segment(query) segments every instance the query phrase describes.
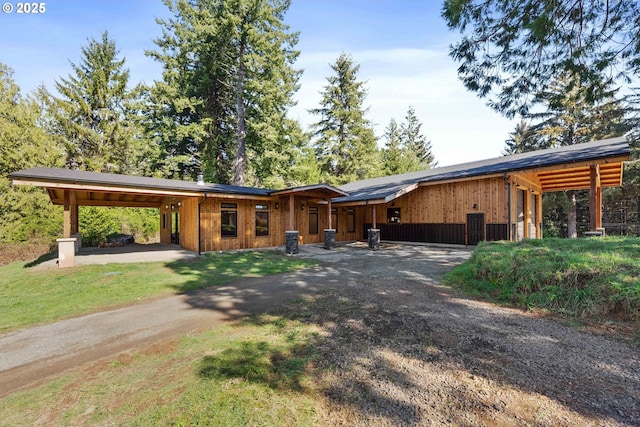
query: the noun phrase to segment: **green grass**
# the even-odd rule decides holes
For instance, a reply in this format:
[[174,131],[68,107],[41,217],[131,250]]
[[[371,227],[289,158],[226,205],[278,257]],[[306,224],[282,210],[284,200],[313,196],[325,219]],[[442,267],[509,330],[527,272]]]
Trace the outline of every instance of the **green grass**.
[[55,269],[40,270],[26,267],[23,263],[14,263],[0,267],[0,333],[34,325],[53,322],[59,319],[76,316],[119,305],[134,303],[147,298],[223,284],[244,277],[258,277],[290,271],[316,264],[312,261],[288,257],[276,251],[254,251],[216,254],[207,254],[197,259],[170,263],[137,263],[82,266],[71,269]]
[[611,238],[525,240],[521,242],[486,242],[479,245],[472,255],[469,261],[457,267],[445,277],[445,283],[491,300],[510,304],[529,309],[541,309],[576,317],[597,316],[640,320],[640,238]]
[[317,359],[318,331],[312,326],[277,316],[264,315],[250,318],[238,325],[220,327],[194,336],[183,337],[179,341],[158,343],[140,353],[119,355],[116,359],[73,371],[37,388],[13,394],[0,400],[0,426],[63,425],[167,425],[186,426],[195,425],[264,426],[281,425],[302,426],[313,425],[319,399],[313,378],[313,362]]

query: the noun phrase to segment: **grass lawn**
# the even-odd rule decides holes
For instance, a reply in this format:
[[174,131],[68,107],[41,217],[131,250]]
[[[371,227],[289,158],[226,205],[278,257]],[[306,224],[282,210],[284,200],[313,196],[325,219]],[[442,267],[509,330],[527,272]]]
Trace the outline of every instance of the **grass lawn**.
[[635,321],[640,320],[640,238],[609,238],[524,240],[520,242],[482,242],[472,255],[469,261],[455,268],[445,279],[448,284],[484,298],[529,309],[542,309],[561,314],[578,317],[605,317]]
[[0,426],[63,425],[177,425],[270,426],[274,425],[305,426],[314,425],[321,394],[315,390],[312,375],[313,361],[317,359],[317,346],[319,335],[315,327],[282,317],[264,315],[248,318],[245,322],[174,340],[156,343],[134,354],[124,353],[112,360],[102,361],[81,369],[77,369],[37,388],[13,394],[0,400]]
[[23,263],[17,262],[0,267],[0,333],[97,311],[105,308],[137,302],[146,298],[172,294],[225,283],[244,277],[258,277],[290,271],[313,265],[314,261],[288,257],[276,251],[253,251],[253,252],[219,253],[207,254],[198,259],[169,263],[140,263],[82,266],[71,269],[55,269],[40,270],[25,267]]

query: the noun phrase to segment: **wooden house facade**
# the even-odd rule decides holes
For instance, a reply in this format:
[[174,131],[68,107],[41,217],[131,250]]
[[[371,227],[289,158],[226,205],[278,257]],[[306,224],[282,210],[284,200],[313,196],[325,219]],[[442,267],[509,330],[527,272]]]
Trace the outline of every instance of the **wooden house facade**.
[[35,168],[12,173],[13,184],[42,186],[46,188],[53,203],[64,205],[64,238],[78,234],[78,205],[146,207],[158,208],[160,213],[160,238],[162,243],[177,244],[186,249],[197,252],[280,246],[284,245],[286,231],[297,231],[298,244],[323,243],[326,230],[334,230],[336,242],[366,239],[369,228],[379,230],[381,240],[411,241],[473,245],[484,240],[515,240],[541,237],[542,194],[550,191],[590,189],[591,227],[594,231],[602,226],[600,188],[621,185],[623,162],[629,159],[630,150],[626,138],[622,137],[571,146],[515,155],[400,175],[370,179],[347,184],[338,188],[322,184],[277,190],[47,168]]

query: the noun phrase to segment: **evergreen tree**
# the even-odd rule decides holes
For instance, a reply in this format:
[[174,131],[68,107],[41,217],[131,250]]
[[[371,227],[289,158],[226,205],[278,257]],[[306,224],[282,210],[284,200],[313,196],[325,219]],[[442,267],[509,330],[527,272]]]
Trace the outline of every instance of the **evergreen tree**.
[[363,82],[359,81],[357,76],[360,66],[354,63],[350,55],[342,53],[331,67],[336,74],[327,78],[328,83],[323,90],[320,108],[311,110],[312,114],[319,116],[320,120],[314,126],[314,144],[321,171],[325,180],[333,184],[342,184],[375,176],[381,172],[379,155],[375,136],[369,121],[365,119],[366,110],[363,106],[366,94]]
[[509,134],[509,138],[505,142],[505,148],[503,151],[503,156],[511,155],[536,150],[539,144],[528,122],[522,119],[516,126],[515,130]]
[[[632,125],[627,116],[629,110],[624,98],[616,98],[618,89],[610,89],[608,84],[598,89],[603,96],[596,102],[588,98],[588,94],[583,89],[578,75],[566,75],[554,82],[550,89],[537,95],[535,102],[544,106],[544,112],[527,115],[538,122],[530,127],[531,138],[527,138],[527,148],[536,149],[573,145],[622,135],[631,129]],[[548,212],[554,209],[564,211],[567,217],[567,237],[578,237],[578,200],[585,197],[586,192],[568,191],[562,196],[545,196]]]
[[13,79],[13,71],[7,66],[0,63],[0,241],[22,241],[41,238],[50,239],[61,232],[61,210],[51,204],[45,191],[40,188],[11,186],[8,175],[15,171],[37,166],[49,167],[60,166],[63,152],[47,135],[39,125],[43,120],[43,110],[37,100],[37,96],[23,97]]
[[132,99],[127,89],[129,73],[124,67],[124,58],[119,60],[116,45],[105,30],[100,40],[90,39],[88,45],[82,48],[82,59],[78,65],[71,63],[73,74],[56,82],[56,89],[62,97],[53,97],[52,112],[55,118],[55,132],[61,139],[66,147],[68,167],[103,172],[131,173],[136,171],[132,160],[138,157],[136,152],[137,144],[133,144],[134,140],[127,118],[127,103]]
[[385,131],[384,136],[386,140],[385,147],[382,154],[385,175],[393,175],[405,173],[410,171],[411,164],[407,160],[407,153],[405,148],[402,144],[399,127],[395,119],[391,119]]
[[164,31],[163,36],[155,41],[160,50],[147,53],[164,65],[163,81],[156,84],[152,91],[152,101],[155,106],[155,120],[151,129],[166,152],[166,167],[173,175],[190,176],[202,169],[207,180],[225,183],[260,185],[274,173],[274,169],[291,148],[286,132],[291,127],[286,119],[286,112],[293,103],[292,97],[297,88],[299,73],[291,67],[299,53],[294,48],[298,38],[283,22],[284,16],[290,5],[290,0],[176,0],[164,0],[175,17],[167,21],[158,20]]
[[405,117],[405,121],[401,126],[400,131],[403,144],[408,152],[414,155],[416,164],[410,167],[414,170],[422,170],[431,168],[438,165],[431,151],[432,150],[431,143],[421,132],[422,124],[416,116],[414,108],[410,106]]
[[467,88],[481,97],[498,95],[490,104],[494,109],[509,116],[526,113],[530,109],[532,96],[547,90],[554,80],[568,73],[579,76],[586,101],[592,103],[602,99],[603,82],[615,81],[626,85],[640,70],[640,39],[637,34],[640,21],[640,2],[633,0],[595,0],[589,1],[557,0],[551,1],[529,0],[510,1],[500,0],[445,0],[441,13],[450,28],[460,30],[463,39],[451,46],[450,55],[461,64],[457,72]]

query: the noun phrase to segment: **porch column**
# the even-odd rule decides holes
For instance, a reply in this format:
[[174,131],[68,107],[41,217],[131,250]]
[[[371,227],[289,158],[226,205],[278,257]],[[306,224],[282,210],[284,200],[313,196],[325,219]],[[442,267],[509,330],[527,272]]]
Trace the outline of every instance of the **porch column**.
[[372,205],[372,228],[368,232],[368,245],[370,249],[375,250],[379,249],[380,235],[380,231],[377,227],[376,216],[376,205]]
[[594,232],[602,228],[602,211],[601,188],[599,165],[592,165],[590,168],[590,231]]
[[63,219],[64,223],[63,230],[63,238],[70,238],[72,234],[78,234],[78,207],[76,199],[76,192],[68,190],[64,190],[64,212]]
[[332,199],[328,198],[328,206],[327,204],[328,212],[328,228],[324,230],[324,249],[333,249],[335,246],[336,234],[336,230],[332,228],[331,200]]
[[376,218],[376,207],[374,204],[372,207],[372,227],[373,229],[377,229]]
[[289,200],[289,230],[285,231],[285,254],[297,254],[299,251],[298,243],[299,237],[298,231],[295,230],[295,210],[294,195],[290,193]]
[[289,228],[290,232],[295,230],[295,215],[294,210],[295,212],[294,196],[292,193],[289,197],[289,211],[290,215]]

